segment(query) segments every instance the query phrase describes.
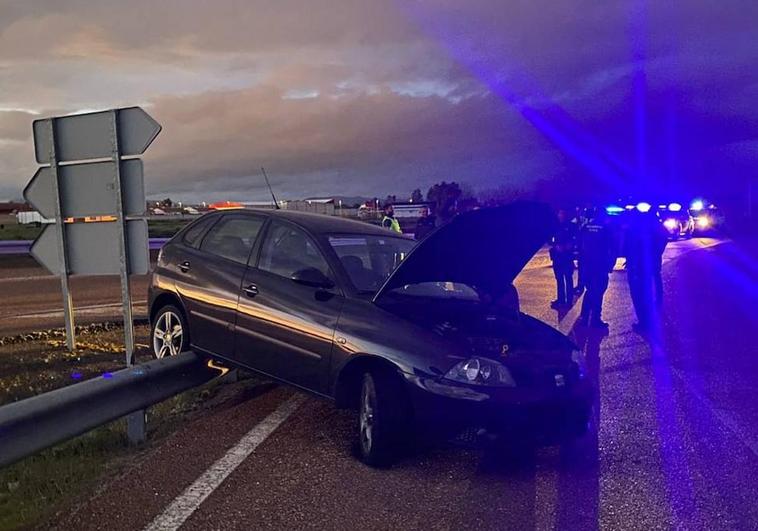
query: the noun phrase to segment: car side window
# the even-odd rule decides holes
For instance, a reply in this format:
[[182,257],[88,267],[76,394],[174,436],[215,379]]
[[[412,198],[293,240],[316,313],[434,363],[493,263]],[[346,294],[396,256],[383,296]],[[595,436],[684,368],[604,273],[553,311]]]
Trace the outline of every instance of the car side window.
[[216,223],[203,239],[200,250],[243,264],[247,264],[249,256],[259,232],[264,222],[263,218],[248,216],[226,216]]
[[328,264],[323,256],[309,236],[303,231],[290,225],[274,221],[268,230],[261,252],[258,267],[262,270],[287,278],[291,278],[295,272],[309,268],[315,268],[329,278],[332,278]]
[[182,241],[187,245],[194,248],[198,248],[202,240],[202,237],[209,227],[219,219],[215,216],[209,216],[199,220],[187,229],[182,237]]

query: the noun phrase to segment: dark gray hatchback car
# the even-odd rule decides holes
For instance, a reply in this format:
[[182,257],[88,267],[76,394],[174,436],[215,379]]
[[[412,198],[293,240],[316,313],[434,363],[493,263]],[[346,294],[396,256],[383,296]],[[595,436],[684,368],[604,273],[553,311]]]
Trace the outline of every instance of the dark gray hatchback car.
[[569,438],[583,434],[590,416],[592,388],[584,376],[581,355],[567,338],[549,326],[520,312],[513,280],[551,233],[555,221],[549,209],[537,203],[519,203],[462,214],[418,243],[373,225],[338,218],[290,211],[232,210],[205,215],[181,231],[162,248],[148,291],[154,353],[158,358],[190,349],[228,364],[245,368],[334,401],[337,406],[359,409],[358,443],[363,460],[370,464],[385,465],[398,455],[411,434],[446,435],[471,427],[513,435],[524,429]]

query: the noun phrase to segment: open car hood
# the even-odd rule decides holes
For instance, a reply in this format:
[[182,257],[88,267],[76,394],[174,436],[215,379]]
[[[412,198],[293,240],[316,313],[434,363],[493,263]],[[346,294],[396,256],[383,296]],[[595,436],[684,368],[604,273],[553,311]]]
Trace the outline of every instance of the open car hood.
[[505,206],[481,209],[460,214],[449,223],[439,228],[416,246],[390,276],[374,298],[377,303],[391,291],[406,285],[427,282],[460,282],[496,298],[505,293],[521,270],[552,234],[556,225],[556,218],[547,204],[532,202],[516,202]]

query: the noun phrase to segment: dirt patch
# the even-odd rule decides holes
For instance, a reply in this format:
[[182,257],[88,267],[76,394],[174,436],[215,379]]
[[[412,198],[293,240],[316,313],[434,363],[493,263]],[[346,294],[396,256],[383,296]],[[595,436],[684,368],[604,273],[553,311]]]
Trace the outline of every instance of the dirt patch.
[[[0,338],[0,405],[26,398],[110,372],[124,368],[125,362],[123,327],[112,323],[100,323],[77,328],[77,349],[73,352],[67,351],[64,331],[58,329],[35,332]],[[137,362],[148,361],[151,357],[148,345],[149,329],[147,325],[136,326],[135,333],[137,348],[135,354]]]

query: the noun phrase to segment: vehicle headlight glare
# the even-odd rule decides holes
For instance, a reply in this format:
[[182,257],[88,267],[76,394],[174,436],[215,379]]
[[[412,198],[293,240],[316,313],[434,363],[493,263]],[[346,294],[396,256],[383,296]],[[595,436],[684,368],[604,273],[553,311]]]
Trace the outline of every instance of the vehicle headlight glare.
[[710,225],[710,220],[706,217],[699,217],[701,218],[697,218],[697,224],[699,228],[706,228]]
[[676,229],[677,227],[677,221],[674,219],[669,218],[664,221],[664,225],[667,229],[672,230]]
[[486,358],[471,358],[471,359],[460,362],[450,369],[445,376],[446,379],[470,384],[505,387],[515,387],[515,383],[509,370],[503,365],[497,361]]

